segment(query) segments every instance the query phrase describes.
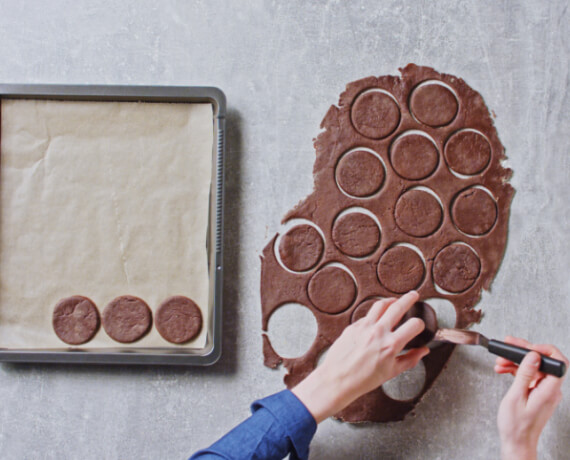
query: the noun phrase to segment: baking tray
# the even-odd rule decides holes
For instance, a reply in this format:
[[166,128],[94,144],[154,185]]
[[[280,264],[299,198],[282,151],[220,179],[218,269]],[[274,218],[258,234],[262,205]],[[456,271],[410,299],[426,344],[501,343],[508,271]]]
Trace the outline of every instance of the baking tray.
[[74,101],[153,102],[186,103],[210,103],[213,107],[213,122],[212,177],[210,189],[209,222],[207,237],[209,284],[208,314],[210,315],[205,346],[199,349],[189,349],[169,347],[112,348],[98,349],[81,348],[33,349],[0,348],[0,362],[55,363],[171,365],[212,365],[221,357],[222,337],[223,238],[224,230],[223,224],[225,161],[225,123],[226,105],[225,94],[217,87],[120,86],[0,84],[0,99],[24,99]]

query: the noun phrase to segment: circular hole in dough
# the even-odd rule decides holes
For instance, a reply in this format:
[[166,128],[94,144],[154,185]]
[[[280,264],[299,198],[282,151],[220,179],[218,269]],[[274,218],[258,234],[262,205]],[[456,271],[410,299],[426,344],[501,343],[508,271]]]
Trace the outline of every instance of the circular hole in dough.
[[384,167],[381,161],[376,155],[364,150],[350,151],[343,155],[337,164],[335,173],[337,184],[341,190],[351,197],[361,198],[373,195],[380,189],[384,181],[385,175]]
[[454,304],[450,301],[446,299],[434,297],[423,300],[433,308],[436,313],[438,325],[439,328],[455,328],[457,316],[456,311]]
[[410,109],[415,118],[422,123],[434,127],[438,127],[447,125],[453,121],[457,114],[458,108],[458,101],[453,91],[448,87],[440,82],[434,81],[429,81],[421,84],[413,91],[410,100]]
[[408,247],[412,245],[397,245],[388,249],[381,257],[378,264],[377,271],[378,278],[381,284],[390,291],[401,294],[417,288],[422,282],[425,276],[425,264],[423,258],[419,249]]
[[400,120],[400,110],[396,101],[390,94],[382,90],[372,89],[364,92],[359,95],[354,102],[351,108],[351,118],[354,128],[361,134],[366,137],[374,139],[379,139],[389,136],[397,127]]
[[490,162],[491,154],[491,147],[485,136],[477,131],[469,129],[456,132],[449,138],[445,145],[444,152],[445,159],[447,164],[451,170],[459,174],[468,176],[477,174],[483,171]]
[[497,219],[497,204],[489,191],[479,186],[473,186],[459,193],[453,201],[451,212],[452,219],[456,227],[464,234],[478,236],[485,234],[491,230]]
[[99,313],[95,304],[88,298],[77,295],[61,299],[54,308],[52,319],[52,323],[54,331],[59,338],[64,342],[71,345],[79,345],[87,342],[92,339],[98,330],[100,323]]
[[310,309],[299,303],[285,303],[276,309],[269,318],[267,335],[275,352],[283,358],[295,358],[304,355],[310,348],[317,334],[317,321]]
[[454,293],[459,293],[464,291],[471,287],[475,282],[479,275],[481,267],[480,259],[473,249],[467,245],[462,243],[454,243],[445,247],[436,255],[433,266],[433,279],[435,284],[440,288],[447,292]]
[[378,247],[380,240],[380,230],[376,222],[369,216],[360,212],[350,212],[341,215],[335,220],[332,230],[332,238],[334,243],[341,252],[352,257],[364,257],[371,254]]
[[404,178],[411,180],[417,180],[426,178],[434,172],[439,162],[439,154],[435,144],[428,136],[423,133],[412,131],[397,138],[392,144],[390,150],[390,160],[393,167],[397,174]]
[[425,384],[426,374],[426,370],[423,361],[420,361],[415,367],[406,371],[394,378],[386,382],[381,387],[386,395],[395,400],[402,401],[411,400],[420,394]]
[[408,235],[415,237],[424,237],[434,233],[439,227],[443,218],[443,211],[440,203],[433,192],[429,192],[418,188],[405,191],[399,198],[396,204],[394,214],[396,223],[401,230]]
[[352,276],[344,269],[337,266],[328,265],[315,273],[311,278],[308,285],[308,295],[314,306],[322,312],[332,314],[339,313],[347,309],[353,302],[356,297],[356,285]]
[[307,224],[302,224],[294,227],[289,230],[281,237],[278,250],[282,263],[291,270],[299,272],[308,270],[312,268],[317,264],[321,257],[324,249],[324,243],[322,238],[318,231],[312,226]]

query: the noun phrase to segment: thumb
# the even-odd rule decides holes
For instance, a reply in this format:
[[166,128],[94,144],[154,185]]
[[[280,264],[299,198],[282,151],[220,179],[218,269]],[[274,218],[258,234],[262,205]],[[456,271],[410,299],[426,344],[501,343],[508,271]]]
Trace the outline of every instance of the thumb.
[[530,385],[536,376],[539,368],[541,359],[539,353],[532,351],[526,355],[520,364],[516,374],[515,379],[512,385],[512,390],[525,397],[525,399],[528,395]]

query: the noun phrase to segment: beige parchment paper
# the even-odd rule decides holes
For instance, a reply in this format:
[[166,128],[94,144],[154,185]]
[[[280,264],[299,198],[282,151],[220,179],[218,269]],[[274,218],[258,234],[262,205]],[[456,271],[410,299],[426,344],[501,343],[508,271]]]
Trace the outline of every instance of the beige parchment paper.
[[[3,99],[1,103],[0,238],[0,347],[19,348],[55,348],[68,347],[52,332],[52,310],[60,298],[80,294],[92,299],[101,311],[115,297],[128,294],[144,299],[154,313],[161,302],[171,295],[184,295],[193,299],[203,311],[204,326],[199,336],[184,347],[202,348],[205,344],[208,327],[208,281],[206,241],[213,140],[213,112],[211,104],[49,101]],[[101,328],[93,340],[81,347],[87,348],[176,346],[164,341],[154,326],[146,337],[131,345],[117,344]]]

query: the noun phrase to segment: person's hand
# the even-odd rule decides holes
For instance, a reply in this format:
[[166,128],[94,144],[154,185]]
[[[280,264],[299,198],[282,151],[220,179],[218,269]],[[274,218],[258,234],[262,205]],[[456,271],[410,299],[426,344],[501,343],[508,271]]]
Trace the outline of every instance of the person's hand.
[[[515,375],[514,382],[500,404],[497,420],[501,442],[501,454],[503,460],[532,460],[536,459],[537,446],[539,437],[543,429],[562,397],[561,389],[563,378],[544,374],[538,370],[540,363],[540,355],[534,351],[527,354],[519,366],[510,361],[500,357],[496,359],[495,372],[500,374],[509,373]],[[522,339],[507,336],[505,342],[530,349],[551,357],[568,362],[567,358],[555,347],[551,345],[534,345]]]
[[408,350],[405,354],[400,354],[407,343],[414,337],[423,331],[425,325],[420,318],[411,318],[394,330],[403,316],[420,297],[413,290],[399,299],[391,298],[376,302],[365,317],[348,326],[330,348],[323,363],[304,380],[292,390],[308,409],[318,423],[341,410],[360,396],[378,387],[388,380],[417,365],[421,358],[430,352],[427,347]]

